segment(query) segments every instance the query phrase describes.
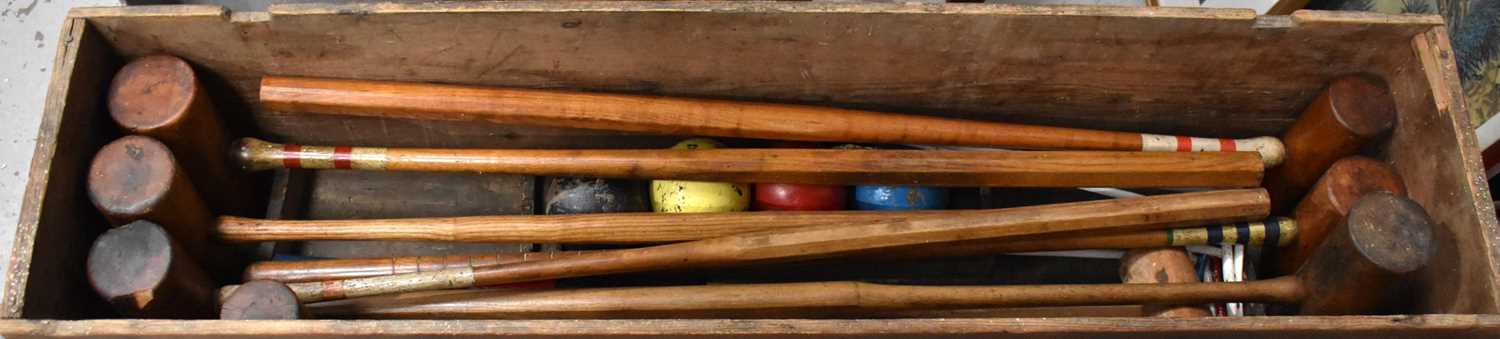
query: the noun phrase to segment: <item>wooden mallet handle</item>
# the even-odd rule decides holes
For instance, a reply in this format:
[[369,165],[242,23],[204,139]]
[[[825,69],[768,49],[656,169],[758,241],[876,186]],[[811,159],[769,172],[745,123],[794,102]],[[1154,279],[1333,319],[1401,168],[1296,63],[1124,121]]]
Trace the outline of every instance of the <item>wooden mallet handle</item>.
[[856,315],[918,309],[1144,304],[1189,304],[1227,302],[1265,302],[1299,304],[1304,315],[1368,314],[1390,299],[1385,289],[1401,276],[1423,267],[1432,254],[1430,219],[1412,202],[1392,195],[1378,193],[1361,200],[1307,267],[1294,276],[1238,283],[964,286],[898,286],[851,282],[832,282],[664,287],[638,287],[568,290],[518,291],[512,290],[487,291],[469,290],[419,292],[309,304],[309,313],[330,317],[411,318],[542,318],[698,317],[782,317],[790,315],[840,313]]
[[[697,240],[750,232],[830,224],[882,222],[916,218],[940,218],[980,213],[975,210],[931,210],[927,211],[786,211],[682,214],[645,213],[621,213],[574,215],[513,215],[388,219],[325,220],[282,220],[221,217],[217,222],[218,238],[229,242],[340,240],[444,241],[448,242],[608,244],[659,243]],[[1277,218],[1264,221],[1209,227],[1196,227],[1167,231],[1155,231],[1118,234],[1092,234],[1069,237],[1073,245],[1061,244],[1053,248],[1134,248],[1143,246],[1178,246],[1229,243],[1257,244],[1268,238],[1272,244],[1289,241],[1288,232],[1297,232],[1296,224],[1288,219]],[[1016,243],[1009,249],[1021,251],[1026,248],[1046,248]]]
[[557,175],[641,179],[673,179],[732,182],[763,182],[816,184],[916,184],[936,186],[1053,187],[1103,186],[1130,187],[1257,187],[1264,170],[1257,155],[1239,152],[1207,153],[1097,152],[1074,151],[1038,152],[936,152],[913,150],[820,149],[607,150],[437,149],[281,145],[247,138],[240,140],[236,156],[247,170],[282,168],[474,172],[526,175]]
[[262,79],[259,97],[266,109],[285,112],[315,112],[374,117],[437,120],[479,120],[519,125],[610,130],[647,133],[808,141],[986,146],[1032,149],[1194,152],[1240,151],[1261,153],[1268,168],[1280,163],[1284,147],[1272,136],[1249,139],[1215,139],[988,122],[799,105],[542,90],[377,81],[266,76]]
[[[1027,237],[1001,240],[980,240],[961,243],[919,246],[887,250],[871,254],[870,260],[898,258],[954,257],[998,253],[1088,249],[1121,249],[1164,246],[1239,244],[1258,246],[1282,246],[1292,242],[1297,236],[1297,228],[1293,220],[1285,218],[1272,218],[1263,222],[1116,233],[1093,233]],[[269,261],[254,263],[246,269],[245,280],[269,280],[288,283],[347,279],[431,271],[461,267],[482,267],[502,265],[522,261],[543,260],[589,253],[585,251],[567,251],[563,252],[534,252],[358,259],[337,259],[294,261]],[[727,232],[718,236],[789,227],[776,226],[739,232]],[[702,238],[685,238],[672,241],[698,240]],[[567,233],[567,228],[559,228],[556,232]],[[881,219],[870,219],[870,223]]]
[[706,267],[809,259],[907,246],[981,239],[1000,239],[1031,235],[1110,230],[1119,231],[1161,229],[1193,223],[1229,221],[1265,217],[1269,199],[1261,188],[1190,193],[989,210],[946,218],[925,218],[873,223],[834,224],[742,234],[645,248],[605,251],[549,260],[529,261],[484,268],[460,268],[400,275],[289,285],[304,302],[422,290],[460,288],[552,279],[654,270]]
[[561,290],[474,290],[422,292],[306,304],[307,312],[325,318],[430,319],[439,318],[482,319],[591,318],[657,318],[780,317],[834,314],[865,316],[904,310],[1103,305],[1245,301],[1293,303],[1301,299],[1303,291],[1291,277],[1272,280],[1238,283],[965,286],[905,286],[846,281],[766,284],[738,284],[666,287],[637,287]]

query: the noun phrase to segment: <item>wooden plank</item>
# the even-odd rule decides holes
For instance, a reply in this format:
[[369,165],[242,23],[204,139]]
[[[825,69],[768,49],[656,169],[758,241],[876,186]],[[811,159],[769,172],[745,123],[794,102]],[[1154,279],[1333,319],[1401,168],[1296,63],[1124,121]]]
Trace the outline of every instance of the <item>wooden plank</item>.
[[[476,5],[302,5],[273,7],[274,54],[283,60],[267,70],[275,74],[424,81],[783,101],[993,120],[1221,136],[1244,136],[1276,133],[1330,77],[1362,68],[1359,63],[1387,50],[1373,47],[1402,42],[1431,20],[1385,18],[1386,25],[1363,25],[1352,31],[1367,44],[1338,43],[1349,36],[1301,26],[1330,16],[1309,15],[1284,27],[1259,27],[1249,11],[1182,9],[1106,9],[1082,7],[952,6],[913,6],[870,4],[717,4],[698,6],[667,4],[570,3],[566,8],[526,2]],[[453,36],[479,37],[458,45],[444,38]],[[1060,101],[1069,105],[1069,114],[1051,114]],[[662,41],[653,48],[630,48],[643,41]],[[882,27],[924,27],[920,30],[889,30]],[[1224,121],[1209,127],[1189,121]],[[700,27],[738,27],[733,30],[704,30]],[[1140,79],[1152,79],[1152,86],[1139,86]],[[608,11],[642,11],[625,15]],[[434,24],[440,10],[443,24]]]
[[439,320],[377,321],[338,320],[244,321],[116,320],[55,321],[45,320],[0,320],[0,334],[10,338],[57,337],[120,337],[245,338],[263,336],[303,336],[314,333],[321,338],[355,338],[376,337],[415,338],[420,337],[473,338],[503,336],[514,337],[688,337],[744,335],[763,337],[900,337],[947,335],[990,338],[1001,337],[1050,338],[1069,337],[1110,338],[1159,338],[1164,336],[1232,338],[1254,338],[1272,336],[1279,338],[1367,338],[1371,336],[1386,338],[1485,338],[1500,335],[1500,315],[1420,315],[1416,316],[1274,317],[1230,317],[1187,319],[1151,318],[999,318],[977,319],[765,320],[526,320],[504,321],[476,320]]
[[118,135],[106,114],[100,114],[103,93],[120,61],[83,19],[69,19],[64,21],[44,110],[21,209],[6,279],[5,307],[0,310],[0,318],[35,317],[68,318],[98,317],[109,310],[85,280],[83,268],[92,240],[109,226],[93,208],[84,192],[84,178],[94,151]]
[[1437,27],[1431,31],[1412,39],[1413,53],[1393,53],[1384,61],[1386,75],[1397,104],[1399,119],[1388,143],[1382,146],[1386,160],[1403,176],[1410,197],[1426,208],[1439,226],[1434,229],[1436,254],[1412,288],[1416,301],[1412,312],[1477,313],[1500,313],[1500,262],[1496,262],[1500,249],[1500,226],[1497,226],[1473,130],[1469,125],[1462,95],[1445,28]]
[[[376,172],[352,171],[317,171],[309,173],[308,195],[305,215],[309,219],[352,219],[524,214],[533,214],[533,177],[467,173]],[[366,258],[404,256],[529,251],[532,244],[494,244],[405,241],[309,241],[302,244],[301,255],[335,258]]]

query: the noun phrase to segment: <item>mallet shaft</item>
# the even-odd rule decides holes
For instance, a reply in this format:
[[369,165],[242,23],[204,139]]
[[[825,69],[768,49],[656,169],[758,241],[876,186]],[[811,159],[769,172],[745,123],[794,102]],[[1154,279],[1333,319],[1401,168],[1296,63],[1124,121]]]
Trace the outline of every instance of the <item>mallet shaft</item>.
[[1081,231],[1122,231],[1160,229],[1194,223],[1230,221],[1265,217],[1269,200],[1262,188],[1177,194],[990,210],[946,218],[924,218],[874,223],[833,224],[744,234],[644,248],[606,251],[550,260],[529,261],[491,267],[448,269],[430,272],[314,283],[298,283],[289,285],[306,302],[422,290],[458,288],[551,279],[668,269],[704,267],[809,259],[908,246],[981,239],[997,239]]
[[[1003,240],[981,240],[929,246],[914,246],[873,253],[876,258],[904,258],[949,257],[997,253],[1089,249],[1120,249],[1165,246],[1212,245],[1231,243],[1250,245],[1284,246],[1297,237],[1298,229],[1294,221],[1286,218],[1273,218],[1266,221],[1212,226],[1126,232],[1122,233],[1076,234],[1052,236],[1037,236]],[[542,260],[588,253],[584,251],[534,252],[358,259],[338,259],[295,261],[268,261],[255,263],[246,269],[245,280],[269,280],[289,283],[347,279],[431,271],[459,267],[486,267],[533,260]],[[601,230],[597,234],[614,234],[629,235],[629,232],[609,232]],[[634,214],[605,214],[598,217],[630,216]],[[774,226],[765,228],[748,230],[740,233],[781,228]],[[673,238],[669,241],[697,240],[701,238]],[[282,240],[307,240],[299,237],[290,237]],[[520,242],[551,242],[533,239]],[[567,232],[567,228],[559,228],[557,232]],[[725,233],[717,236],[728,236],[736,233]],[[876,215],[881,213],[860,213],[868,215]],[[881,219],[871,219],[867,222],[876,222]]]
[[804,149],[618,150],[440,149],[283,145],[246,138],[241,140],[237,156],[247,170],[283,168],[477,172],[528,175],[553,175],[644,179],[674,179],[725,182],[761,182],[815,184],[914,184],[939,186],[1044,187],[1114,186],[1120,187],[1258,187],[1264,169],[1257,154],[1244,152],[1192,153],[1057,151],[1007,152],[835,149]]
[[521,125],[612,130],[648,133],[811,141],[988,146],[1040,149],[1194,152],[1211,151],[1261,152],[1268,168],[1281,162],[1282,144],[1273,137],[1246,139],[1215,139],[988,122],[799,105],[559,91],[376,81],[282,77],[263,77],[259,96],[266,109],[287,112],[317,112],[361,116],[437,120],[478,120]]
[[480,319],[566,318],[729,317],[778,317],[814,314],[838,313],[855,315],[903,310],[968,309],[972,308],[1205,303],[1238,301],[1261,302],[1296,302],[1304,292],[1294,278],[1284,277],[1270,280],[1234,283],[965,286],[903,286],[844,281],[799,283],[611,288],[570,290],[476,290],[423,292],[309,304],[308,312],[327,319],[345,317],[399,319],[463,318]]

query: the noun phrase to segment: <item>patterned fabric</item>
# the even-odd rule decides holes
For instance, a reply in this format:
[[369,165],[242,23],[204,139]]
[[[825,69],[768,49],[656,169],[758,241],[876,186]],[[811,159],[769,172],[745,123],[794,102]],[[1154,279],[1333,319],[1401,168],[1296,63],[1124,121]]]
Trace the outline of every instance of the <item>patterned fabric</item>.
[[1471,124],[1477,127],[1485,121],[1500,112],[1500,0],[1326,0],[1310,4],[1307,8],[1320,9],[1362,11],[1389,13],[1413,13],[1440,14],[1446,18],[1464,91],[1467,98]]

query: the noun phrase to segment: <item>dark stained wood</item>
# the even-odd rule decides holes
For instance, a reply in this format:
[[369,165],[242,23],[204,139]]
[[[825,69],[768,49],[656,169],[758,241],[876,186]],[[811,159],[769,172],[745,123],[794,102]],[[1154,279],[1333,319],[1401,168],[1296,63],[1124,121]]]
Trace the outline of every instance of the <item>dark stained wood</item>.
[[180,319],[206,319],[212,317],[216,300],[214,282],[162,227],[148,221],[137,221],[105,232],[94,242],[87,262],[88,278],[95,291],[114,306],[122,314],[134,317]]
[[1335,315],[1368,314],[1385,306],[1399,304],[1408,294],[1392,291],[1405,276],[1426,266],[1434,252],[1432,236],[1432,221],[1425,211],[1413,201],[1387,192],[1373,192],[1359,199],[1344,218],[1296,275],[1306,290],[1305,299],[1300,303],[1299,314]]
[[[1139,283],[1152,284],[1191,283],[1202,282],[1197,276],[1191,259],[1185,250],[1179,247],[1158,247],[1130,250],[1122,257],[1120,271],[1121,281],[1126,284]],[[1209,315],[1208,310],[1201,305],[1143,305],[1142,315],[1156,317],[1205,317]]]
[[1290,212],[1305,193],[1334,162],[1344,157],[1356,154],[1362,145],[1390,130],[1396,121],[1396,111],[1388,88],[1383,80],[1370,75],[1353,75],[1335,79],[1281,136],[1286,148],[1286,162],[1269,172],[1265,184],[1273,199],[1273,209],[1279,213]]
[[1401,179],[1388,165],[1369,158],[1356,156],[1337,160],[1312,187],[1293,212],[1298,222],[1299,236],[1288,246],[1271,254],[1273,259],[1268,261],[1274,273],[1289,274],[1295,272],[1317,251],[1324,239],[1345,217],[1357,201],[1367,194],[1375,192],[1389,192],[1404,196],[1407,191]]
[[248,282],[242,285],[221,302],[219,315],[220,319],[233,320],[270,320],[299,319],[301,315],[301,305],[291,290],[281,283],[270,281],[259,280]]
[[163,226],[183,247],[183,252],[200,260],[205,270],[222,284],[236,281],[248,258],[236,248],[220,243],[214,235],[214,215],[190,181],[167,146],[149,137],[132,135],[123,137],[102,147],[94,157],[87,178],[87,192],[95,207],[112,225],[120,226],[139,220],[148,220]]
[[153,55],[135,59],[126,65],[113,77],[108,96],[110,115],[118,126],[127,133],[149,136],[168,145],[211,209],[219,214],[250,216],[259,215],[253,200],[256,196],[252,191],[250,177],[232,169],[227,153],[229,138],[213,102],[208,96],[191,66],[181,59],[168,55]]
[[[311,220],[337,219],[344,220],[382,218],[479,216],[484,215],[533,214],[533,177],[467,173],[372,172],[356,171],[316,171],[309,174],[305,217]],[[309,241],[302,243],[300,251],[293,254],[327,258],[378,258],[404,256],[437,256],[463,254],[482,254],[528,251],[532,246],[528,243],[512,243],[465,244],[427,241]],[[359,224],[357,220],[350,226],[376,228],[376,224]]]

